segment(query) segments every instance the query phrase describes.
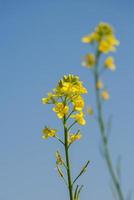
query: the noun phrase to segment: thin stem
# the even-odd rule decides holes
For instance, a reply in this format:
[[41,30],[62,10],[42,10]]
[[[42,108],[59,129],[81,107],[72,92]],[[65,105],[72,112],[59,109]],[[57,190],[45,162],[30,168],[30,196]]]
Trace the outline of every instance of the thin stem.
[[77,180],[85,171],[87,167],[90,162],[91,161],[87,161],[86,165],[84,165],[84,166],[76,178],[74,179],[73,184],[74,186],[74,184]]
[[56,166],[58,172],[60,176],[63,180],[67,187],[68,187],[68,184],[62,172],[61,173],[61,169],[57,166],[59,165]]
[[68,128],[67,131],[69,131],[77,122],[78,121],[74,121]]
[[66,167],[67,172],[68,182],[68,188],[69,192],[70,200],[73,200],[73,188],[72,183],[71,170],[69,157],[68,144],[68,130],[66,124],[66,116],[64,116],[63,124],[64,128],[64,135],[65,143],[64,141],[65,145],[65,151],[66,163],[67,169]]
[[72,110],[67,117],[66,120],[67,121],[71,115],[76,111]]
[[94,81],[96,97],[96,103],[98,114],[98,119],[99,127],[101,135],[103,146],[104,153],[104,157],[106,161],[107,166],[112,179],[114,185],[117,193],[118,195],[118,199],[120,200],[124,200],[124,197],[120,183],[120,182],[117,176],[114,168],[113,165],[110,152],[109,150],[108,139],[106,132],[106,128],[104,119],[103,114],[102,105],[100,97],[100,93],[98,89],[97,90],[96,85],[99,80],[99,75],[98,64],[100,56],[100,54],[101,53],[97,52],[96,57],[96,65],[94,69]]
[[65,145],[63,141],[57,136],[54,137],[63,145]]

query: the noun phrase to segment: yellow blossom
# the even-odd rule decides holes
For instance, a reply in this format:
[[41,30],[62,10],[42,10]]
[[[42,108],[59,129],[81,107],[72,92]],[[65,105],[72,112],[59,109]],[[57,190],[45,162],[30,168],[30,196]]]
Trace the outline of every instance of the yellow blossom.
[[91,38],[90,35],[86,35],[88,36],[84,36],[82,39],[82,42],[85,43],[90,43],[91,42]]
[[108,36],[104,39],[101,41],[100,40],[99,47],[99,51],[103,53],[107,53],[112,52],[116,50],[116,46],[119,45],[119,41],[112,35],[111,35],[109,36]]
[[94,67],[95,63],[95,58],[94,54],[87,54],[85,57],[84,61],[82,63],[83,66],[90,68]]
[[42,102],[43,104],[47,104],[48,102],[48,98],[42,98]]
[[68,82],[64,82],[62,83],[61,92],[62,92],[66,94],[70,94],[72,91],[72,89],[74,93],[75,92],[75,88],[74,88],[72,83]]
[[102,39],[102,37],[112,35],[113,33],[113,28],[107,23],[102,22],[97,26],[95,31],[97,35],[99,35]]
[[51,93],[48,93],[48,96],[46,98],[42,98],[42,102],[43,104],[54,103],[55,101],[54,97],[55,99],[55,94]]
[[[108,45],[110,44],[106,41],[104,40],[100,42],[99,47],[99,51],[103,53],[108,53],[110,51],[111,47],[111,45]],[[115,49],[112,48],[113,52]]]
[[[112,52],[116,50],[116,45],[117,47],[119,45],[119,41],[116,39],[115,34],[113,28],[109,24],[101,22],[95,29],[95,31],[89,35],[86,36],[82,38],[82,42],[87,43],[89,43],[96,42],[98,46],[98,50],[103,53],[107,53]],[[85,66],[85,63],[84,64]]]
[[106,68],[107,68],[113,71],[117,68],[116,67],[113,57],[109,56],[105,61],[105,64],[104,64]]
[[75,86],[76,90],[77,90],[77,94],[86,94],[87,93],[87,89],[83,86],[82,82],[79,82],[79,84]]
[[93,115],[94,113],[93,109],[91,108],[93,107],[89,107],[88,106],[87,111],[89,115]]
[[77,122],[77,123],[81,125],[85,125],[86,123],[85,119],[84,118],[84,113],[83,112],[79,112],[79,113],[71,115],[71,118],[74,118]]
[[59,165],[63,165],[64,163],[64,161],[61,156],[58,150],[55,155],[56,157],[56,164]]
[[84,100],[81,96],[79,96],[73,99],[74,110],[77,111],[82,111],[83,107],[84,109],[84,103],[85,105]]
[[103,90],[101,94],[102,99],[105,100],[109,100],[110,96],[107,90]]
[[43,134],[42,138],[45,139],[49,138],[50,137],[55,137],[56,135],[57,130],[55,129],[51,129],[50,127],[46,127],[42,130]]
[[85,36],[82,38],[82,42],[85,43],[91,43],[95,41],[96,39],[96,35],[97,34],[93,33],[92,34]]
[[57,87],[56,87],[55,91],[56,95],[61,96],[65,96],[63,95],[70,97],[74,95],[83,94],[87,93],[87,91],[85,87],[84,87],[82,82],[80,81],[78,76],[68,75],[69,76],[64,76],[63,79],[60,80]]
[[77,140],[80,140],[82,136],[79,131],[78,133],[74,134],[69,134],[68,143],[71,144]]
[[96,88],[98,89],[102,89],[103,88],[103,84],[101,80],[98,80],[97,84],[96,82]]
[[57,113],[57,115],[60,119],[64,117],[64,114],[65,116],[68,112],[69,111],[69,107],[66,105],[65,105],[61,102],[57,103],[56,102],[55,108],[54,106],[53,111]]
[[111,35],[107,37],[107,42],[113,46],[118,46],[120,44],[119,39],[118,41],[114,35]]

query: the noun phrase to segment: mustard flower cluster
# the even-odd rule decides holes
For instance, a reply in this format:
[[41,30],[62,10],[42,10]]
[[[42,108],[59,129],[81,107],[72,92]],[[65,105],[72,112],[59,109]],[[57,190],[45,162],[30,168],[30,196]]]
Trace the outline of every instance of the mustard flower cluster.
[[94,44],[92,43],[97,43],[98,45],[98,50],[103,53],[107,53],[112,52],[116,50],[116,46],[120,45],[119,44],[119,42],[116,38],[114,34],[114,30],[113,29],[109,24],[105,23],[100,23],[96,28],[94,32],[89,35],[86,36],[82,38],[82,41],[85,43],[89,43],[87,44],[91,43]]
[[[94,75],[96,76],[97,73],[96,82],[96,89],[100,91],[101,91],[100,96],[103,100],[109,100],[110,96],[103,82],[100,77],[101,77],[102,73],[103,72],[107,69],[113,71],[116,69],[115,61],[113,57],[106,54],[116,51],[116,47],[119,45],[119,41],[117,39],[115,35],[115,31],[114,30],[109,24],[105,23],[100,23],[91,34],[87,35],[82,38],[82,42],[85,43],[92,45],[94,49],[94,53],[92,52],[87,54],[84,59],[82,63],[82,65],[93,70]],[[107,55],[105,56],[106,58],[101,62],[103,63],[101,67],[97,65],[99,65],[99,60],[102,54]]]
[[[71,75],[65,76],[62,78],[56,86],[51,93],[48,93],[48,96],[43,98],[42,99],[42,103],[45,104],[52,104],[53,106],[52,110],[56,113],[57,117],[62,120],[66,115],[66,118],[70,117],[70,118],[74,119],[74,122],[79,124],[80,125],[85,125],[86,123],[84,116],[83,107],[84,109],[85,103],[82,95],[87,93],[87,91],[82,82],[80,81],[78,76],[76,76],[69,74]],[[43,128],[43,138],[47,139],[49,137],[55,137],[56,135],[56,131],[55,129],[51,129],[47,127],[46,126],[44,130]],[[70,135],[69,139],[70,143],[81,138],[80,133],[78,134]]]

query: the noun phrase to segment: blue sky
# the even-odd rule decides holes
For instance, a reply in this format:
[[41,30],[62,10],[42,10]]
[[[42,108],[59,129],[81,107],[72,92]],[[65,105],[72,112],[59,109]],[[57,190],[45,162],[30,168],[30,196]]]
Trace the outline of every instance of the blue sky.
[[[60,124],[55,114],[51,112],[51,108],[41,104],[41,98],[54,87],[59,79],[65,74],[73,73],[81,77],[89,91],[86,99],[87,105],[94,105],[94,100],[93,81],[89,71],[81,66],[82,57],[88,52],[88,48],[81,42],[81,37],[86,34],[91,32],[98,23],[102,21],[110,23],[115,27],[117,36],[121,43],[115,56],[117,65],[117,69],[115,73],[106,73],[105,81],[111,94],[111,100],[105,104],[106,115],[112,114],[113,118],[113,125],[110,143],[114,160],[115,161],[118,155],[122,155],[122,182],[125,193],[130,189],[134,192],[134,161],[133,157],[134,149],[133,143],[134,139],[134,125],[133,121],[134,115],[134,89],[133,84],[134,76],[134,61],[133,57],[134,47],[134,29],[133,24],[134,14],[133,10],[134,4],[132,0],[125,1],[105,0],[100,1],[98,0],[91,1],[87,0],[61,0],[54,1],[42,0],[25,0],[21,1],[13,0],[0,0],[0,89],[1,93],[0,98],[0,173],[0,200],[22,200],[53,199],[57,200],[62,199],[67,199],[67,192],[65,187],[57,175],[55,169],[55,161],[54,154],[57,149],[61,150],[60,145],[52,140],[44,141],[41,138],[41,130],[45,124],[60,128]],[[106,199],[113,200],[110,189],[110,179],[103,160],[100,155],[99,148],[100,138],[96,122],[91,118],[87,117],[88,122],[86,127],[82,127],[83,139],[74,146],[71,153],[74,169],[74,171],[78,171],[80,167],[86,160],[91,159],[91,164],[86,174],[81,178],[80,183],[86,185],[80,198],[87,200]]]

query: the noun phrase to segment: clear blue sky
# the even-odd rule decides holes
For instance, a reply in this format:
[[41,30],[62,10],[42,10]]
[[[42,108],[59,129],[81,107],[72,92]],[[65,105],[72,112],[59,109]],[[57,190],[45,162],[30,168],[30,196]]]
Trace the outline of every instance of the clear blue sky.
[[[44,125],[50,125],[55,127],[60,125],[55,115],[50,112],[50,108],[41,104],[41,98],[54,87],[58,80],[65,74],[73,73],[79,75],[89,90],[89,94],[86,98],[87,104],[94,104],[92,77],[85,68],[81,67],[81,61],[83,56],[88,50],[85,45],[81,43],[81,37],[86,34],[92,31],[100,21],[109,22],[115,27],[117,36],[121,42],[121,44],[116,54],[117,65],[117,69],[115,73],[108,73],[105,80],[111,94],[111,100],[106,103],[106,112],[113,115],[113,125],[110,145],[111,145],[113,155],[115,161],[118,154],[122,155],[122,181],[125,192],[131,189],[134,193],[134,160],[133,156],[134,152],[134,79],[134,28],[133,24],[134,16],[134,4],[132,0],[124,1],[118,0],[96,0],[92,1],[88,0],[52,0],[0,0],[0,102],[0,200],[52,200],[67,199],[67,192],[65,187],[56,173],[55,168],[55,159],[54,154],[56,150],[61,148],[57,143],[52,140],[44,141],[41,138],[41,130]],[[92,118],[87,118],[88,122],[86,127],[82,127],[83,139],[72,147],[72,159],[75,170],[78,171],[80,167],[87,159],[91,159],[91,164],[86,175],[79,181],[85,185],[81,198],[85,200],[98,200],[96,199],[112,200],[111,192],[109,188],[110,180],[98,148],[100,139],[96,122]]]

